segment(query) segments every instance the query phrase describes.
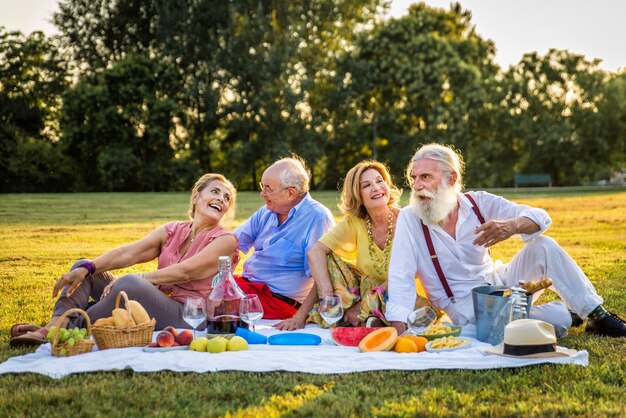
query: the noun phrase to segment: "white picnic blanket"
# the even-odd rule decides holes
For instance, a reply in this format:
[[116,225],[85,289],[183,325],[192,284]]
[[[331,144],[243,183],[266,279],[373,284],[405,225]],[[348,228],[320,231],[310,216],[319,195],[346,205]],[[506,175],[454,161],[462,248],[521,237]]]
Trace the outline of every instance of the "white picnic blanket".
[[[475,330],[473,326],[464,326],[462,336],[472,339],[471,347],[457,351],[437,353],[407,353],[381,352],[361,353],[358,348],[335,346],[332,342],[329,331],[309,324],[305,329],[297,331],[321,336],[322,344],[314,346],[250,345],[248,351],[226,352],[217,354],[203,353],[186,350],[159,352],[146,352],[141,348],[112,349],[99,351],[95,348],[91,353],[61,358],[51,356],[50,343],[40,347],[34,353],[11,358],[0,364],[0,374],[29,372],[41,374],[54,378],[60,378],[75,373],[131,369],[136,372],[174,371],[179,372],[212,372],[232,370],[257,372],[282,371],[327,374],[385,370],[466,369],[486,369],[520,367],[545,363],[588,365],[588,351],[578,351],[575,356],[537,359],[521,359],[485,354],[484,349],[491,346],[475,339]],[[255,330],[268,336],[282,332],[270,327],[276,321],[264,320]]]

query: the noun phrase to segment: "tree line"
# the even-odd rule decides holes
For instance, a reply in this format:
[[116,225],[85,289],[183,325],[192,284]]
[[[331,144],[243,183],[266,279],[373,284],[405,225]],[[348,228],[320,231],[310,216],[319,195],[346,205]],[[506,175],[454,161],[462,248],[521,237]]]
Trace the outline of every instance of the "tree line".
[[434,141],[454,144],[469,161],[465,184],[474,187],[511,187],[515,173],[550,173],[553,185],[577,185],[608,177],[614,171],[626,167],[626,70],[616,73],[600,70],[598,60],[555,48],[543,55],[528,53],[506,70],[494,63],[496,44],[477,35],[469,11],[454,3],[446,10],[415,3],[403,18],[381,19],[381,11],[388,7],[386,0],[248,0],[226,1],[198,0],[61,0],[53,19],[60,35],[45,37],[40,31],[27,35],[0,29],[0,192],[131,191],[187,190],[201,172],[222,172],[242,190],[254,190],[264,169],[273,161],[292,152],[302,156],[312,168],[314,188],[335,189],[351,165],[370,157],[388,164],[399,180],[417,145]]

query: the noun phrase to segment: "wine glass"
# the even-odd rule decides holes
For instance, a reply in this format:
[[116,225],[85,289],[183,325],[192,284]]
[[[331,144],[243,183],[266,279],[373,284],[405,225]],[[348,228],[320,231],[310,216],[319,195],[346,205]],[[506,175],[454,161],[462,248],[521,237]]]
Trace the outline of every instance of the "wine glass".
[[436,321],[437,317],[435,310],[428,306],[425,306],[413,311],[408,315],[407,320],[407,324],[409,328],[413,333],[418,334],[423,332],[430,325]]
[[340,296],[336,294],[332,294],[323,296],[322,300],[319,306],[319,314],[329,325],[332,329],[332,325],[340,320],[343,316],[343,310],[342,301]]
[[262,319],[264,312],[263,308],[258,295],[254,294],[247,294],[241,299],[240,304],[240,316],[243,321],[248,324],[253,326],[252,327],[253,332],[255,332],[255,324]]
[[184,303],[183,312],[182,316],[184,321],[192,327],[194,332],[194,340],[196,337],[196,328],[207,318],[206,309],[204,298],[196,297],[188,297]]

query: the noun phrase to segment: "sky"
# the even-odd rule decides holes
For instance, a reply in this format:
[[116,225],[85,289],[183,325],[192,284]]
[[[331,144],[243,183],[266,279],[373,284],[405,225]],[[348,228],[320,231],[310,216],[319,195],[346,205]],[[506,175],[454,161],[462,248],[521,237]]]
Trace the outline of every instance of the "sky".
[[[493,40],[497,48],[496,61],[504,70],[510,65],[518,63],[524,53],[536,51],[542,56],[551,48],[565,49],[575,53],[586,55],[587,59],[598,58],[602,59],[601,68],[611,71],[626,70],[626,25],[623,21],[626,14],[626,0],[460,0],[462,8],[472,10],[472,22],[476,27],[476,32],[484,38]],[[51,15],[57,8],[57,0],[0,0],[0,25],[9,30],[19,30],[26,34],[40,29],[50,36],[57,30],[50,22]],[[398,17],[406,14],[408,6],[415,2],[410,0],[392,0],[391,16]],[[450,0],[425,0],[427,4],[433,7],[449,9]]]

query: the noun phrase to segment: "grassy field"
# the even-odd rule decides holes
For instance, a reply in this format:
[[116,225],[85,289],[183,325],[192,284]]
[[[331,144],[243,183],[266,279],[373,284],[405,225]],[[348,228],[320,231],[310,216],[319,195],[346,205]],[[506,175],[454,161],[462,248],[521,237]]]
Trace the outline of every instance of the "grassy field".
[[[375,372],[341,375],[313,375],[294,373],[223,373],[187,374],[167,372],[144,374],[127,371],[76,375],[57,380],[37,375],[0,375],[0,416],[367,416],[626,416],[625,398],[626,368],[625,339],[611,339],[586,335],[582,328],[573,330],[560,344],[590,353],[590,366],[549,365],[484,371],[436,370],[413,372]],[[165,221],[185,218],[188,201],[187,193],[0,195],[0,362],[33,349],[10,349],[7,345],[9,328],[15,322],[45,323],[53,306],[51,290],[54,281],[79,257],[94,257],[111,248],[138,238]],[[589,276],[610,309],[626,318],[626,191],[573,194],[570,190],[561,195],[555,190],[548,192],[528,192],[507,195],[514,200],[546,208],[554,220],[549,234],[560,242]],[[256,193],[240,193],[235,227],[261,204]],[[493,255],[507,261],[522,244],[518,239],[495,246]],[[313,195],[336,213],[337,193],[319,192]],[[544,295],[546,301],[555,295]]]

